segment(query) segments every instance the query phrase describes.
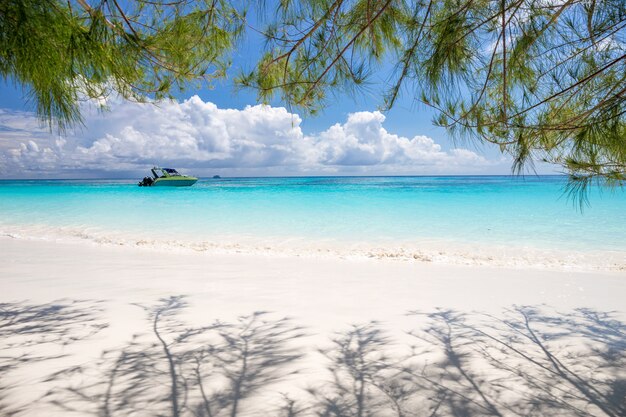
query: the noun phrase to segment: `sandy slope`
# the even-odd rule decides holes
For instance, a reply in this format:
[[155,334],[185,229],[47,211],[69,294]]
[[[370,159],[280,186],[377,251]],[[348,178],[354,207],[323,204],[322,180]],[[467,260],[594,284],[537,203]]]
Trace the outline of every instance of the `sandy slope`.
[[[240,393],[242,401],[235,413],[266,415],[276,408],[282,391],[319,408],[323,401],[303,392],[303,388],[332,379],[326,369],[336,356],[315,354],[316,348],[336,348],[346,336],[376,335],[379,329],[395,343],[373,338],[369,359],[384,351],[406,358],[413,343],[432,351],[407,362],[435,364],[431,375],[406,384],[421,388],[408,397],[421,398],[417,407],[410,398],[399,401],[413,415],[452,415],[459,406],[470,415],[526,414],[574,415],[582,409],[590,415],[618,415],[626,388],[620,390],[626,346],[626,273],[549,271],[455,266],[406,261],[322,259],[244,255],[212,255],[200,253],[170,253],[147,249],[30,241],[2,238],[0,242],[0,300],[8,311],[56,305],[29,320],[42,320],[72,306],[83,313],[27,330],[9,322],[5,313],[0,329],[5,367],[0,388],[0,412],[17,411],[18,415],[66,415],[71,408],[85,415],[130,415],[129,406],[139,415],[207,415],[189,405],[201,397],[195,388],[188,388],[188,402],[182,405],[182,393],[177,411],[173,413],[167,363],[153,324],[167,345],[193,326],[206,326],[217,320],[235,324],[227,330],[236,339],[265,319],[265,328],[258,328],[259,368],[283,368],[265,379],[252,375],[249,394]],[[105,387],[117,352],[145,352],[124,363],[164,363],[138,379],[131,368],[119,372],[117,395]],[[212,327],[189,337],[189,346],[172,344],[171,354],[180,359],[180,374],[186,374],[185,351],[210,342],[224,347],[224,332]],[[325,383],[342,415],[349,415],[358,405],[353,392],[337,397],[338,388]],[[372,412],[399,415],[395,408],[376,399],[376,388],[369,387],[368,408]],[[229,370],[206,377],[207,385],[229,391]],[[121,398],[125,385],[139,386],[143,380],[150,389],[132,394],[132,401]],[[520,392],[512,397],[490,383],[495,376]],[[260,311],[270,312],[248,327],[236,318]],[[388,369],[375,372],[386,383],[396,378],[397,369],[387,364]],[[221,415],[232,415],[232,402],[214,396],[213,404],[225,404]],[[557,369],[546,351],[554,348],[567,371]],[[528,364],[528,378],[511,374],[507,366],[517,369]],[[77,365],[83,368],[41,381],[52,373]],[[614,352],[613,358],[591,353],[590,346]],[[536,341],[529,337],[528,318],[538,326]],[[477,327],[496,337],[483,341],[473,332]],[[450,354],[449,337],[455,330],[459,341],[451,345],[460,352]],[[519,354],[518,344],[531,344],[522,350],[538,358],[534,361]],[[278,346],[283,337],[294,350],[289,353]],[[341,360],[334,360],[337,373],[345,371]],[[223,355],[230,354],[238,346],[233,340]],[[478,352],[494,351],[490,356],[473,357]],[[276,321],[285,315],[293,320],[287,323]],[[386,364],[384,355],[371,362]],[[422,335],[417,338],[407,335],[407,330]],[[355,334],[353,324],[364,324]],[[416,310],[427,315],[406,315]],[[302,328],[289,333],[289,325]],[[151,397],[159,388],[164,393]],[[44,341],[38,331],[50,337]],[[298,368],[297,375],[285,375]],[[373,319],[380,324],[365,325]],[[578,402],[575,409],[567,405]]]

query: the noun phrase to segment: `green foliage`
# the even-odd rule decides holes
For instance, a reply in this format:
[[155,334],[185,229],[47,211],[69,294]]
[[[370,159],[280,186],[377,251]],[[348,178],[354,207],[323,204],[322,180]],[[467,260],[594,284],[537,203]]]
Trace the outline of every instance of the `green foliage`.
[[535,160],[543,160],[560,165],[569,173],[573,190],[582,190],[593,181],[623,186],[626,179],[626,2],[622,0],[422,0],[311,0],[282,2],[267,34],[268,54],[252,72],[241,78],[241,84],[258,88],[260,100],[268,100],[278,94],[284,100],[307,111],[314,111],[323,106],[326,95],[368,84],[367,76],[379,68],[379,62],[394,65],[395,70],[384,86],[384,108],[391,108],[402,93],[409,91],[414,99],[438,110],[435,123],[445,127],[457,138],[476,140],[497,144],[503,152],[512,156],[515,170],[521,171]]
[[0,75],[26,87],[41,117],[62,129],[81,120],[79,104],[83,98],[102,98],[114,91],[127,99],[144,100],[150,97],[156,99],[168,97],[173,88],[183,89],[189,81],[222,77],[228,64],[227,57],[243,27],[239,14],[226,0],[193,1],[189,0],[143,0],[128,2],[117,0],[3,0],[0,4]]
[[[129,99],[162,98],[191,81],[225,76],[229,55],[246,25],[266,36],[266,51],[253,70],[239,75],[238,85],[257,89],[260,100],[267,102],[277,97],[292,106],[313,113],[322,108],[329,96],[372,86],[372,74],[395,67],[383,86],[383,107],[392,108],[398,97],[408,91],[415,100],[439,110],[435,123],[445,127],[456,137],[492,143],[511,156],[518,172],[539,159],[561,165],[572,179],[572,189],[581,190],[594,181],[617,185],[626,182],[626,0],[260,0],[139,0],[131,3],[120,0],[5,0],[0,3],[0,74],[28,88],[41,116],[64,127],[80,120],[79,102],[82,97],[97,98],[114,91]],[[254,5],[266,27],[254,28],[238,4]]]
[[241,76],[238,81],[242,85],[257,88],[261,100],[266,102],[279,95],[282,100],[312,113],[321,107],[332,90],[340,88],[344,91],[363,85],[368,75],[379,66],[391,48],[401,48],[401,40],[397,32],[397,23],[406,17],[394,0],[376,1],[311,0],[307,1],[281,1],[276,11],[276,19],[271,22],[266,33],[268,55],[263,58],[253,72]]

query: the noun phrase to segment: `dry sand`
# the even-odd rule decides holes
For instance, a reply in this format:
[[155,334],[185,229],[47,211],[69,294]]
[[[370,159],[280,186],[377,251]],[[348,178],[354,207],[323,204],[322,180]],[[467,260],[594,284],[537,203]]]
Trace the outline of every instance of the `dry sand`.
[[[3,310],[0,326],[0,413],[23,415],[192,415],[290,415],[327,412],[336,416],[361,415],[622,415],[626,408],[626,274],[622,272],[582,272],[432,264],[416,261],[323,259],[240,254],[174,253],[148,249],[19,240],[0,237],[0,285]],[[297,400],[293,407],[278,411],[284,393]],[[173,395],[170,363],[174,364],[177,391]],[[308,387],[318,387],[321,391],[305,392]],[[217,320],[231,327],[213,325]]]

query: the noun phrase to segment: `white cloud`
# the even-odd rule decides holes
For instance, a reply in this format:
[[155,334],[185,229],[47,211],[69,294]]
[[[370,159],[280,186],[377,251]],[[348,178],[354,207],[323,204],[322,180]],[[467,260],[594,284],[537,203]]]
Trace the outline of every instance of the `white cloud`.
[[85,105],[85,127],[60,136],[51,134],[31,113],[0,111],[0,155],[5,177],[68,175],[88,172],[107,173],[144,171],[153,164],[170,165],[187,169],[200,175],[222,170],[219,172],[296,175],[302,173],[389,173],[406,174],[475,173],[495,164],[467,149],[444,150],[430,138],[425,136],[405,137],[390,133],[383,126],[386,117],[377,111],[352,113],[343,124],[336,124],[317,134],[305,135],[301,129],[302,119],[284,108],[259,105],[239,109],[220,109],[214,104],[195,96],[183,102],[163,102],[156,104],[141,104],[116,99],[108,100],[109,111],[101,113]]

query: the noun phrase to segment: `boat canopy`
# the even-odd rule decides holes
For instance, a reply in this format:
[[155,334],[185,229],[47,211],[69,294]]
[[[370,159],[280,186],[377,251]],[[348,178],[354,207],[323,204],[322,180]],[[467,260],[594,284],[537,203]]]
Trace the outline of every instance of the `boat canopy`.
[[183,176],[176,169],[168,168],[153,167],[151,171],[155,179],[158,178],[166,177],[179,176]]

